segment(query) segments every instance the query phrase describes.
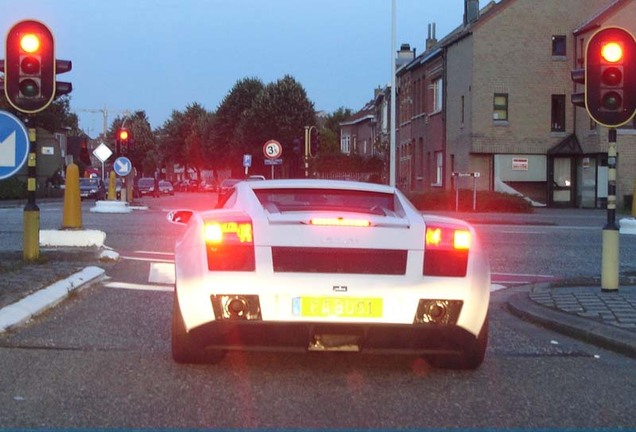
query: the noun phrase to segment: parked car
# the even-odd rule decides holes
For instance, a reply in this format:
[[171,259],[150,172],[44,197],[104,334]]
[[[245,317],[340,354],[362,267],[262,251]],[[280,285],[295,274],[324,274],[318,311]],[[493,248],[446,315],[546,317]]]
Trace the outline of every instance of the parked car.
[[397,188],[379,184],[311,179],[307,180],[271,180],[236,183],[223,208],[204,211],[176,210],[169,213],[168,221],[189,226],[175,246],[175,283],[171,334],[172,356],[176,362],[192,363],[220,361],[226,349],[296,349],[302,351],[348,351],[420,354],[434,367],[475,369],[483,362],[488,340],[488,314],[491,278],[487,257],[472,226],[462,220],[420,213]]
[[233,189],[235,185],[243,180],[242,179],[228,178],[222,181],[219,187],[218,192],[218,202],[221,203],[225,201],[229,194]]
[[104,183],[101,178],[79,178],[80,196],[81,199],[87,199],[104,200],[106,196],[106,188]]
[[137,182],[137,187],[139,195],[143,197],[145,195],[152,195],[154,192],[155,183],[155,179],[150,177],[142,177]]
[[207,180],[202,182],[201,182],[199,186],[199,190],[202,192],[217,192],[218,188],[216,182],[212,180]]
[[174,189],[172,183],[168,181],[164,180],[160,180],[159,183],[159,190],[161,194],[168,195],[174,195]]

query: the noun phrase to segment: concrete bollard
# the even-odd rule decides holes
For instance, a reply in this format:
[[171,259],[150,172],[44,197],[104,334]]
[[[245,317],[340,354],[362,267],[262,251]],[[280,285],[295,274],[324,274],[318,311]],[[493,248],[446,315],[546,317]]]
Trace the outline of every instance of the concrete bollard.
[[62,229],[82,229],[81,201],[79,183],[79,169],[78,165],[72,163],[67,167],[66,174],[63,214]]

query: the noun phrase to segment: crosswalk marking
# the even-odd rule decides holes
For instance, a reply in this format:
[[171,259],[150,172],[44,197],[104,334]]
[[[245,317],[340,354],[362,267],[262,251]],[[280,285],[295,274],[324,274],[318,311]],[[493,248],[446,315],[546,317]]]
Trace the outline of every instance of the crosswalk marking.
[[151,262],[148,280],[151,283],[165,284],[169,284],[174,285],[175,281],[175,272],[174,263],[162,262]]

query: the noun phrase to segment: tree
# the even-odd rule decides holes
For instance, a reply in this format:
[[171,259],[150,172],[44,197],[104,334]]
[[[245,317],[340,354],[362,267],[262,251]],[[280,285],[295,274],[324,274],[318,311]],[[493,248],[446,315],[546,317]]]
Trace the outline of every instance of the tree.
[[208,112],[199,103],[194,103],[187,106],[185,112],[173,111],[171,118],[167,120],[158,132],[159,140],[159,152],[162,156],[161,163],[170,162],[181,164],[186,172],[189,167],[194,168],[200,178],[201,170],[211,166],[209,156],[212,152],[212,146],[211,142],[213,114]]
[[[70,112],[70,96],[65,95],[52,102],[46,109],[32,116],[36,125],[51,132],[66,132],[68,136],[83,136],[84,134],[79,128],[77,115]],[[24,114],[18,111],[9,104],[3,91],[0,91],[0,109],[11,113],[20,119],[24,118]]]
[[114,151],[116,150],[114,142],[115,142],[117,134],[121,128],[127,129],[130,135],[129,152],[128,157],[136,168],[144,172],[153,172],[159,164],[159,156],[155,144],[156,139],[149,122],[145,111],[136,111],[135,113],[122,117],[117,117],[113,122],[108,135],[112,143],[110,148]]
[[341,106],[338,110],[326,116],[321,133],[321,147],[320,152],[321,154],[330,153],[340,153],[340,123],[351,117],[353,113],[351,109],[342,107]]
[[257,78],[245,78],[236,82],[236,83],[228,94],[223,100],[217,109],[212,132],[212,144],[211,148],[215,154],[214,157],[215,165],[219,168],[225,167],[240,166],[240,162],[242,158],[245,148],[240,141],[236,139],[240,122],[246,112],[251,108],[259,94],[263,91],[264,87],[263,83]]
[[256,154],[262,154],[262,146],[268,139],[274,139],[280,142],[285,149],[284,153],[291,154],[294,138],[304,137],[304,127],[315,124],[315,112],[313,102],[309,101],[305,89],[292,77],[288,75],[273,83],[268,84],[256,98],[253,104],[244,114],[239,124],[236,136],[247,153]]

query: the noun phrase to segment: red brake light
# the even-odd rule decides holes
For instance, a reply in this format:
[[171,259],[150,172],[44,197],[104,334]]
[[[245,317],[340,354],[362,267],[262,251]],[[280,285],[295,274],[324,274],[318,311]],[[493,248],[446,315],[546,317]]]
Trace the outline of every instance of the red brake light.
[[435,225],[427,226],[425,236],[425,248],[423,274],[429,276],[441,276],[462,277],[466,275],[469,252],[472,240],[472,234],[470,230],[463,226],[446,224]]
[[249,217],[241,213],[234,213],[218,219],[206,221],[202,235],[205,237],[208,266],[209,271],[255,271],[255,259],[252,223]]
[[205,226],[205,236],[206,242],[213,244],[218,244],[230,242],[239,243],[253,243],[252,230],[252,226],[251,222],[208,222]]
[[313,225],[324,226],[335,226],[358,227],[367,227],[371,225],[371,222],[368,220],[356,219],[352,219],[340,217],[334,218],[336,217],[330,218],[324,217],[326,218],[312,218],[309,223]]

